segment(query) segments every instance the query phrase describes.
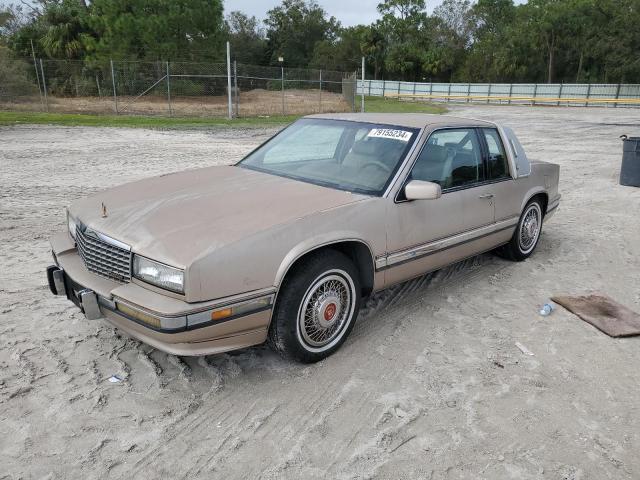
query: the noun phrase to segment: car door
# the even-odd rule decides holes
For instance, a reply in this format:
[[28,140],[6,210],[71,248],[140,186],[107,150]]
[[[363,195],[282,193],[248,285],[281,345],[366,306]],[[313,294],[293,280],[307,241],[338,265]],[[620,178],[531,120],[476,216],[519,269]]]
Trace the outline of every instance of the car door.
[[487,194],[491,194],[494,205],[495,213],[495,222],[500,224],[518,217],[521,200],[520,196],[521,194],[516,187],[516,181],[511,174],[505,147],[500,134],[496,128],[483,128],[478,131],[485,147],[487,190]]
[[441,267],[474,253],[473,246],[466,241],[469,232],[494,223],[494,203],[490,186],[485,183],[485,165],[481,140],[475,128],[447,128],[432,132],[422,149],[405,183],[414,180],[428,181],[440,184],[443,194],[439,199],[407,201],[401,191],[394,203],[390,203],[387,226],[388,255],[385,264],[385,284],[390,285]]

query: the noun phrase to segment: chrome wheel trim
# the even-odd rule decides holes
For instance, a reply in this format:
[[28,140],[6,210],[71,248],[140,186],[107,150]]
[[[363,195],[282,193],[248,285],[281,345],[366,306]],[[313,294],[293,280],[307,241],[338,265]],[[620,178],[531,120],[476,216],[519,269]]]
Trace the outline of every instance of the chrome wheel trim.
[[518,229],[518,247],[523,254],[528,254],[535,248],[541,231],[542,223],[542,213],[539,204],[534,202],[535,203],[530,204],[523,214]]
[[305,293],[299,307],[296,324],[296,332],[299,341],[307,351],[316,353],[325,351],[336,345],[342,338],[352,320],[355,307],[355,286],[349,274],[342,270],[334,269],[323,273],[314,280]]

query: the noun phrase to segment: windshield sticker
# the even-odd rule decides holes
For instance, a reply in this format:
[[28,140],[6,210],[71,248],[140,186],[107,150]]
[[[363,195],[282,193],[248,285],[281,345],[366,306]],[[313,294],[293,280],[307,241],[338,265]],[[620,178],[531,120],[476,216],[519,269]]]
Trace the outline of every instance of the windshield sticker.
[[373,138],[385,138],[399,140],[404,142],[408,142],[412,136],[412,132],[401,130],[394,129],[374,128],[369,132],[367,136]]

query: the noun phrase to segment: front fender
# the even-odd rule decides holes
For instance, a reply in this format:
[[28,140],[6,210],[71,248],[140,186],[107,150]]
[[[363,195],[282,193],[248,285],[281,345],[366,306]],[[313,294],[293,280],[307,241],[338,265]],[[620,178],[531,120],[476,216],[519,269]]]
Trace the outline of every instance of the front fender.
[[300,258],[306,254],[323,247],[342,242],[357,242],[366,246],[371,256],[373,262],[375,258],[371,245],[366,241],[357,237],[356,232],[346,231],[338,231],[324,233],[311,238],[306,239],[294,246],[287,254],[282,261],[276,273],[274,285],[279,286],[292,265]]

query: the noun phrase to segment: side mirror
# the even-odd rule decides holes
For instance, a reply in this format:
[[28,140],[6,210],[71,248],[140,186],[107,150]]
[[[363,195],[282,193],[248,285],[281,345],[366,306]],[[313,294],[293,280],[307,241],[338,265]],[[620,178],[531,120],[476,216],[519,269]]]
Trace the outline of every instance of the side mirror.
[[408,200],[431,200],[440,198],[442,194],[440,185],[432,182],[417,180],[411,180],[405,187],[405,195]]

